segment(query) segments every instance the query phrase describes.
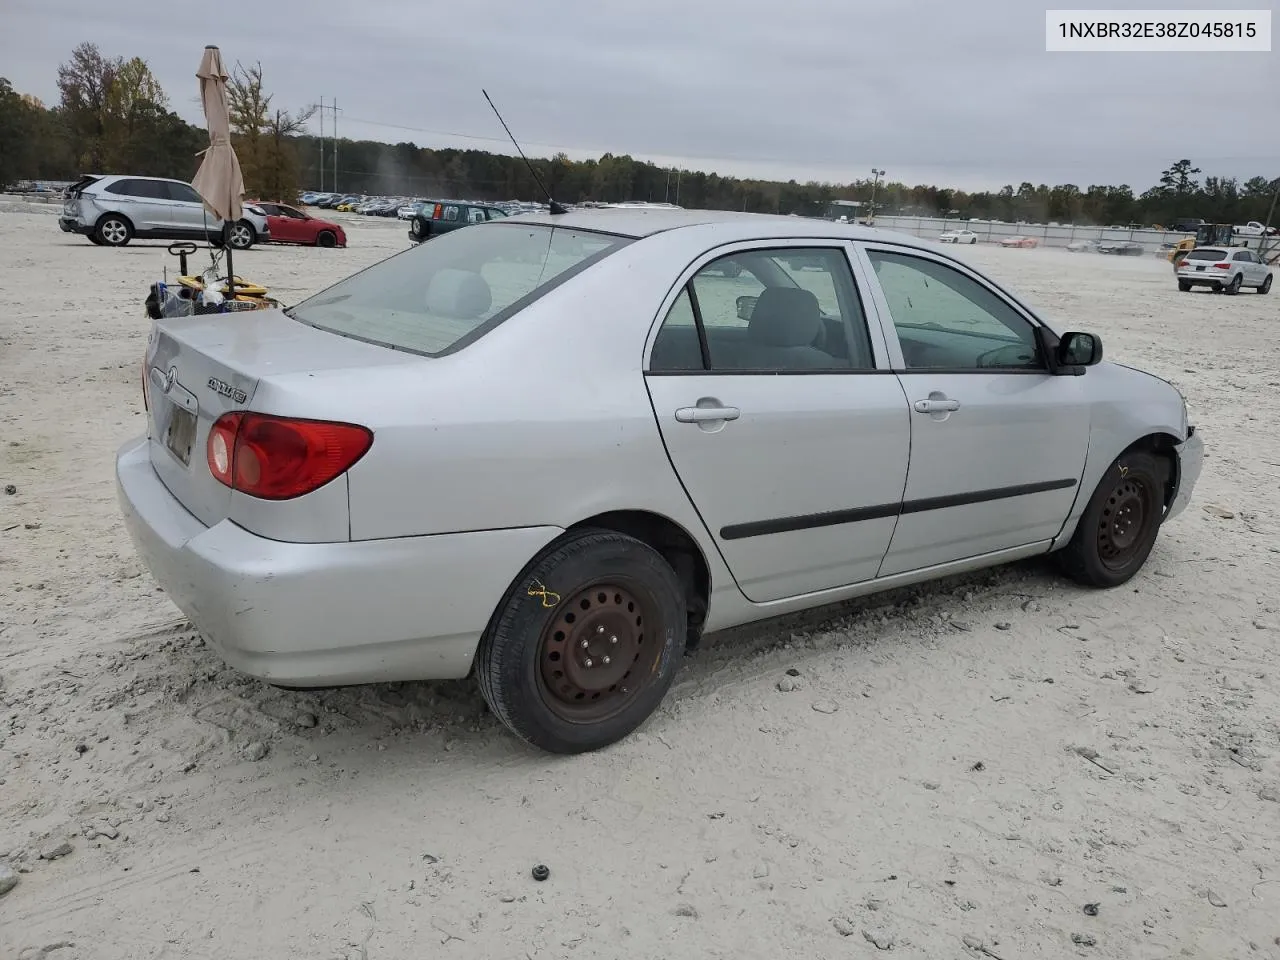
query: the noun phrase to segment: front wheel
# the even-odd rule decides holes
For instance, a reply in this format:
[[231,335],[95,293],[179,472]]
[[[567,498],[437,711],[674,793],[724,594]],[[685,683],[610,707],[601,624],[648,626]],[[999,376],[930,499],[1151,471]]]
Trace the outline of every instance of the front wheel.
[[1065,575],[1084,585],[1107,588],[1121,585],[1133,577],[1143,566],[1153,547],[1165,512],[1165,491],[1170,469],[1169,462],[1145,452],[1133,451],[1120,456],[1107,470],[1081,516],[1072,539],[1056,556]]
[[527,567],[505,597],[479,644],[476,667],[480,689],[492,712],[517,735],[541,749],[558,754],[574,754],[598,749],[622,739],[641,725],[658,706],[671,684],[684,649],[687,621],[685,596],[675,572],[661,555],[639,540],[609,530],[586,530],[569,534],[552,545]]
[[1260,294],[1267,294],[1271,288],[1272,282],[1272,275],[1269,274],[1262,284],[1258,287],[1257,292]]
[[336,235],[331,231],[326,230],[320,232],[317,237],[317,245],[324,248],[333,248],[336,244]]
[[231,227],[229,235],[229,243],[234,250],[245,250],[251,247],[256,239],[256,234],[252,225],[248,221],[240,220]]

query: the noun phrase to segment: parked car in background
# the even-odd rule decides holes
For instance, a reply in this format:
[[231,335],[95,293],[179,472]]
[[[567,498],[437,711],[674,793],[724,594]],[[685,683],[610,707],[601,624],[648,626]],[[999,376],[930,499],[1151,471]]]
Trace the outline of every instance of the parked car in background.
[[977,234],[972,231],[965,229],[959,229],[942,233],[938,240],[943,243],[966,244],[976,244],[978,239]]
[[344,228],[337,223],[316,218],[294,207],[276,202],[253,201],[255,205],[266,213],[272,242],[308,245],[324,247],[347,247],[347,239]]
[[[96,245],[124,246],[134,239],[197,240],[219,245],[223,243],[224,221],[208,212],[198,192],[187,182],[165,178],[94,174],[83,176],[69,188],[58,223],[61,231],[83,235]],[[230,226],[227,234],[233,249],[242,250],[271,239],[267,215],[261,208],[247,202],[240,219]]]
[[1037,247],[1039,243],[1037,238],[1026,236],[1014,236],[1001,239],[1001,247],[1007,247],[1028,248]]
[[1239,248],[1223,248],[1201,247],[1190,250],[1178,264],[1175,271],[1179,289],[1186,293],[1196,286],[1207,286],[1217,292],[1235,295],[1244,287],[1254,288],[1259,294],[1268,294],[1272,284],[1272,269],[1251,250]]
[[408,220],[428,201],[424,200],[417,200],[404,204],[397,208],[396,215],[398,219]]
[[1238,236],[1249,237],[1276,236],[1280,231],[1275,227],[1267,227],[1259,221],[1251,221],[1244,225],[1238,225],[1234,227],[1234,233]]
[[1143,244],[1134,241],[1100,240],[1097,245],[1097,253],[1122,256],[1143,256],[1145,251]]
[[1070,252],[1097,252],[1098,240],[1077,240],[1067,244],[1065,249]]
[[[120,448],[115,467],[125,525],[155,580],[231,666],[276,684],[300,687],[474,676],[494,715],[524,739],[559,754],[597,749],[628,735],[659,706],[690,646],[711,631],[1051,552],[1067,576],[1092,588],[1119,588],[1143,568],[1162,528],[1186,508],[1202,468],[1203,442],[1176,387],[1152,375],[1104,360],[1098,336],[1062,329],[935,243],[875,229],[731,212],[605,209],[486,222],[383,260],[288,309],[156,320],[145,352],[146,434]],[[818,264],[798,274],[784,265],[795,258]],[[715,269],[727,257],[741,270]]]
[[446,200],[423,206],[409,219],[409,238],[415,243],[420,243],[439,235],[465,226],[506,218],[506,212],[497,206]]

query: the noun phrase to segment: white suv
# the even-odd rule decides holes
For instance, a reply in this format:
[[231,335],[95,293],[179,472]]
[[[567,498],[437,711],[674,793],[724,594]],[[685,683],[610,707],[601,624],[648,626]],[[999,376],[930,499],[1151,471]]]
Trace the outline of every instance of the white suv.
[[[165,178],[112,175],[84,175],[68,190],[59,223],[61,231],[86,235],[95,245],[124,246],[132,239],[205,240],[216,246],[223,242],[223,222],[205,209],[201,197],[189,183]],[[270,240],[267,216],[261,208],[246,203],[242,216],[229,230],[229,242],[234,249],[247,249],[255,243]]]

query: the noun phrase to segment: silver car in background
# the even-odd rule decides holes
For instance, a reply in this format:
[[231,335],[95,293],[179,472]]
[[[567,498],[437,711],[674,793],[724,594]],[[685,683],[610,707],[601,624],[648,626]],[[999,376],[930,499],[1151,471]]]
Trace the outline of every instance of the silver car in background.
[[148,433],[122,446],[116,464],[120,502],[133,542],[157,581],[232,666],[275,684],[300,687],[475,675],[492,712],[525,740],[563,754],[603,747],[633,731],[660,703],[685,652],[709,631],[1053,551],[1070,578],[1098,588],[1123,585],[1143,566],[1162,524],[1185,508],[1201,469],[1202,443],[1178,391],[1163,379],[1105,360],[1096,334],[1060,331],[1011,294],[926,240],[794,217],[635,208],[527,215],[451,232],[345,279],[288,310],[158,320],[150,333],[144,367]]
[[[187,182],[165,178],[111,175],[85,175],[69,189],[58,224],[62,231],[84,235],[98,246],[125,246],[133,238],[223,242],[224,222],[206,210],[199,193]],[[242,215],[227,232],[230,245],[237,250],[271,239],[266,212],[253,204],[245,204]]]
[[1190,250],[1178,264],[1175,270],[1179,289],[1186,293],[1196,286],[1206,286],[1217,292],[1235,295],[1245,286],[1254,289],[1260,294],[1268,294],[1272,283],[1272,270],[1254,251],[1242,248],[1199,247]]

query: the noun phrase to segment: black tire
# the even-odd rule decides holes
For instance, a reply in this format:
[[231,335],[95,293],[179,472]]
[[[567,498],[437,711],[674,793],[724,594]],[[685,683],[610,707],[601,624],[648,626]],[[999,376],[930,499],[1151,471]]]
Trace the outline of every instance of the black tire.
[[427,239],[429,235],[429,229],[420,217],[416,216],[411,219],[410,226],[411,239],[415,242],[421,242]]
[[662,556],[643,542],[612,531],[595,529],[572,532],[553,543],[528,565],[508,591],[481,640],[475,668],[481,692],[492,712],[519,737],[544,750],[561,755],[597,750],[628,736],[653,713],[670,687],[685,649],[687,630],[686,602],[678,577]]
[[103,245],[103,241],[100,239],[95,231],[94,233],[87,234],[87,238],[95,245]]
[[1122,454],[1107,470],[1081,516],[1072,539],[1056,556],[1060,567],[1067,576],[1083,585],[1106,588],[1122,585],[1134,576],[1145,563],[1156,541],[1165,511],[1165,493],[1171,467],[1168,461],[1141,450]]
[[332,231],[324,230],[319,233],[316,240],[317,246],[325,248],[332,248],[336,246],[336,236]]
[[1188,292],[1192,289],[1192,285],[1189,281],[1178,280],[1178,286],[1179,290],[1183,292]]
[[1224,289],[1224,293],[1228,295],[1237,295],[1241,288],[1243,280],[1243,275],[1238,272]]
[[1270,292],[1273,276],[1269,274],[1262,284],[1257,288],[1257,292],[1264,295]]
[[133,227],[129,220],[122,215],[114,214],[109,214],[102,216],[95,227],[95,235],[100,245],[112,247],[121,247],[127,245],[133,236]]
[[256,231],[251,223],[246,220],[238,220],[231,229],[227,241],[234,250],[246,250],[252,247],[257,239]]

